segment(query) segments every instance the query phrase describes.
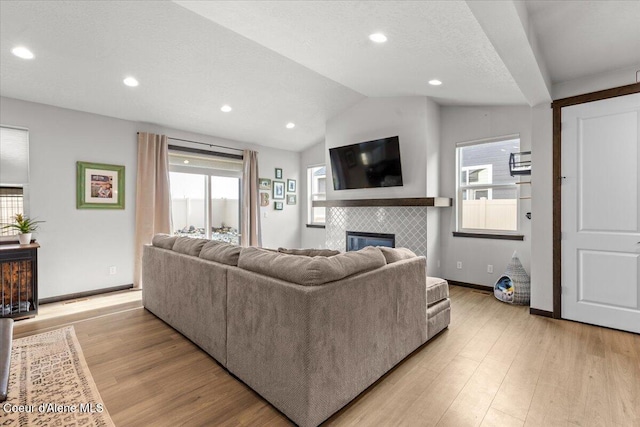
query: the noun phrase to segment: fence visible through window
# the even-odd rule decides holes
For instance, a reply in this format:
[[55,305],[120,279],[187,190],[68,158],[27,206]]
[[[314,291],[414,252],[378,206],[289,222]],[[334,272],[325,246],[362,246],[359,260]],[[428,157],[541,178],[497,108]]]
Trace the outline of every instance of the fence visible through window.
[[506,137],[491,140],[465,143],[460,143],[457,148],[458,168],[457,199],[458,231],[482,232],[487,231],[514,232],[518,230],[518,178],[510,174],[509,165],[510,153],[519,152],[520,146],[520,141],[518,137]]

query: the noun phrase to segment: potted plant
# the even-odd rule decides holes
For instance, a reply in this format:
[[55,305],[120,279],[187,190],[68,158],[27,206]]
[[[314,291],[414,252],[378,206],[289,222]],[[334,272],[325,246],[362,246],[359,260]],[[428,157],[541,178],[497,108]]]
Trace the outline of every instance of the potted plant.
[[25,216],[21,213],[14,215],[15,224],[10,224],[3,227],[3,229],[9,229],[9,228],[17,230],[19,232],[18,236],[20,244],[29,244],[31,240],[32,233],[38,229],[38,224],[45,221],[38,221]]

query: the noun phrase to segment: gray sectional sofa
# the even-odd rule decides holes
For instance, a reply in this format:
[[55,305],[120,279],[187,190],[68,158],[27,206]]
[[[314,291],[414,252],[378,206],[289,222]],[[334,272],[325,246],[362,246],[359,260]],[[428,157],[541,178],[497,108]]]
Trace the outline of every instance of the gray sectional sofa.
[[359,251],[343,253],[318,250],[276,251],[251,247],[247,248],[206,240],[156,235],[152,244],[143,249],[143,303],[146,308],[198,345],[297,424],[304,427],[318,425],[349,402],[413,351],[449,325],[450,313],[447,282],[440,279],[426,278],[425,259],[403,249],[368,247]]

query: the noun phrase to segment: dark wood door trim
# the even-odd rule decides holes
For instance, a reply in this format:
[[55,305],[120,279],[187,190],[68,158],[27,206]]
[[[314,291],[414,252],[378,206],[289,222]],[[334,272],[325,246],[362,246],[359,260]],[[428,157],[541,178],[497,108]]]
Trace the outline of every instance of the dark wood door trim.
[[562,182],[561,157],[561,149],[562,143],[561,136],[562,108],[569,106],[602,100],[636,93],[640,93],[640,82],[628,85],[556,100],[552,102],[553,114],[553,165],[552,169],[553,177],[553,294],[553,318],[561,318],[561,274],[562,270],[561,249],[561,188]]

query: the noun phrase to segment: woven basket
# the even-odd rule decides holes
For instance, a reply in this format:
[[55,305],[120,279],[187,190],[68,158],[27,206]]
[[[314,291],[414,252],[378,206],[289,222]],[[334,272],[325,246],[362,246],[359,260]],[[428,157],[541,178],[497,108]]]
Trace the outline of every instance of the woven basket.
[[501,301],[512,304],[521,305],[529,305],[530,301],[530,278],[524,269],[515,251],[511,260],[506,269],[504,274],[499,278],[494,287],[494,296]]

